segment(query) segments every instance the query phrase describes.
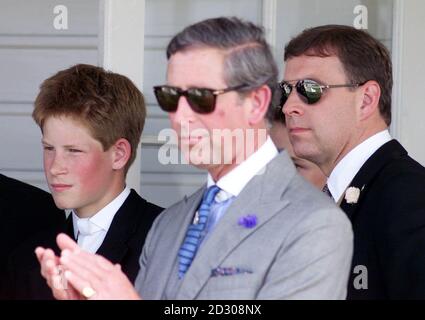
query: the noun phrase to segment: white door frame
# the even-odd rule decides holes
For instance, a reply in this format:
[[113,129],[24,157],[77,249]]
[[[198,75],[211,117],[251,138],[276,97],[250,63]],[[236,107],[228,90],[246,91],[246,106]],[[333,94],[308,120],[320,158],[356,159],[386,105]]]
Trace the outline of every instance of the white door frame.
[[[131,79],[141,91],[143,87],[143,72],[144,50],[144,26],[145,0],[100,0],[100,8],[99,49],[99,64],[106,69],[122,74]],[[127,185],[140,193],[140,179],[141,163],[140,159],[141,147],[139,143],[136,159],[129,170],[127,176]]]
[[393,15],[392,49],[393,73],[393,81],[394,79],[392,98],[392,122],[390,130],[393,137],[397,139],[401,139],[401,132],[400,113],[402,102],[402,86],[401,79],[402,71],[401,67],[403,59],[403,42],[404,6],[401,0],[394,0]]
[[425,30],[425,20],[422,13],[425,12],[425,3],[420,0],[394,0],[393,21],[393,44],[392,48],[393,76],[394,77],[392,113],[393,117],[391,128],[391,132],[393,137],[398,139],[408,151],[412,157],[423,165],[425,164],[425,149],[423,146],[423,141],[425,133],[425,126],[424,122],[425,114],[424,102],[423,101],[425,82],[423,79],[425,72],[425,63],[423,57],[425,57],[425,42],[422,31]]

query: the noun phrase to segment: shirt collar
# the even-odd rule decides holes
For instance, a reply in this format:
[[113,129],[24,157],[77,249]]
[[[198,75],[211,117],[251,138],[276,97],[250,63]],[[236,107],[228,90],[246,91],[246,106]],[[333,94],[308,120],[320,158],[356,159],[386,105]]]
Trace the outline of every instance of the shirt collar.
[[384,130],[370,137],[354,148],[340,161],[331,173],[327,181],[328,187],[335,201],[338,202],[340,198],[363,165],[377,149],[392,139],[392,138],[388,130]]
[[[130,189],[126,186],[122,192],[113,200],[111,202],[90,218],[85,218],[100,228],[104,231],[107,232],[109,228],[116,213],[126,200],[130,193]],[[77,216],[74,209],[72,209],[72,214],[74,231],[75,239],[78,234],[78,228],[77,224],[78,220],[82,219]]]
[[215,184],[223,190],[233,196],[238,196],[239,194],[249,181],[267,165],[279,152],[269,136],[266,141],[257,151],[256,151],[241,163],[216,182],[215,182],[210,174],[208,174],[208,181],[207,183],[208,187]]

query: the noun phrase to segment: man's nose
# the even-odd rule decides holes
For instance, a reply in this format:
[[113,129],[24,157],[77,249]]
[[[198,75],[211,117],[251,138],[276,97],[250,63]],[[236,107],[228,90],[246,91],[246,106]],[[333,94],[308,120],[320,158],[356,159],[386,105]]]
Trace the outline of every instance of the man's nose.
[[296,91],[297,90],[293,88],[283,105],[282,112],[287,116],[300,116],[304,114],[304,110],[305,102],[301,100],[301,99],[299,95]]
[[51,175],[58,175],[66,173],[67,171],[66,167],[65,162],[62,156],[57,153],[53,156],[53,159],[50,166],[49,171]]
[[177,109],[173,116],[174,120],[180,122],[180,123],[185,122],[192,122],[195,115],[195,113],[192,109],[187,99],[188,98],[184,96],[180,96],[178,103]]

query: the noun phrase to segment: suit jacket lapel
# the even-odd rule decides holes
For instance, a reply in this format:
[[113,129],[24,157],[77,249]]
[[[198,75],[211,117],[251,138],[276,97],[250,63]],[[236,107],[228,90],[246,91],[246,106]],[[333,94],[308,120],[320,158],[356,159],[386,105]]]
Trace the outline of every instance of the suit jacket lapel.
[[[205,241],[185,276],[177,294],[177,299],[194,299],[211,276],[212,269],[219,266],[222,262],[241,242],[258,228],[269,221],[276,213],[281,211],[283,207],[287,206],[290,202],[281,198],[288,185],[291,178],[295,173],[295,169],[286,153],[282,151],[282,154],[276,157],[267,167],[266,171],[262,174],[256,176],[252,179],[229,207],[224,215],[215,227],[213,231]],[[248,228],[238,225],[239,218],[249,214],[257,216],[257,225],[252,228]],[[258,193],[261,193],[260,198],[258,198]],[[276,190],[276,186],[281,186],[277,189]]]
[[[56,238],[59,233],[64,233],[69,236],[69,237],[75,241],[76,241],[74,233],[72,215],[69,215],[66,219],[63,224],[52,230],[46,235],[46,243],[43,245],[46,247],[50,247],[57,255],[61,255],[61,251],[56,242]],[[37,268],[39,267],[37,264]]]
[[66,222],[64,228],[62,232],[63,232],[76,241],[75,233],[74,232],[73,224],[72,213],[71,216],[70,214],[66,220]]
[[126,255],[129,248],[127,243],[136,231],[137,225],[136,221],[138,220],[141,213],[137,206],[138,201],[137,197],[139,197],[134,190],[131,190],[130,194],[123,204],[116,213],[104,240],[96,253],[103,256],[114,263],[120,263]]
[[382,146],[367,160],[353,179],[349,186],[357,188],[360,190],[360,195],[356,203],[347,203],[344,192],[341,204],[341,208],[347,215],[352,222],[356,215],[368,190],[369,185],[371,185],[375,179],[388,163],[397,158],[407,155],[407,151],[402,147],[400,143],[393,139]]

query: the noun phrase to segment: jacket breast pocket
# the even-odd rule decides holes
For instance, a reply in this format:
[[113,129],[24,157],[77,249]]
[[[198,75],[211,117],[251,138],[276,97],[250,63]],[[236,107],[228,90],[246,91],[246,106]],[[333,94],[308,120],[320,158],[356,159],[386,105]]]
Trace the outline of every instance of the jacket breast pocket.
[[253,273],[245,273],[241,274],[236,274],[221,276],[211,277],[206,284],[200,293],[198,299],[220,299],[224,300],[231,299],[255,299],[260,286],[261,282]]

